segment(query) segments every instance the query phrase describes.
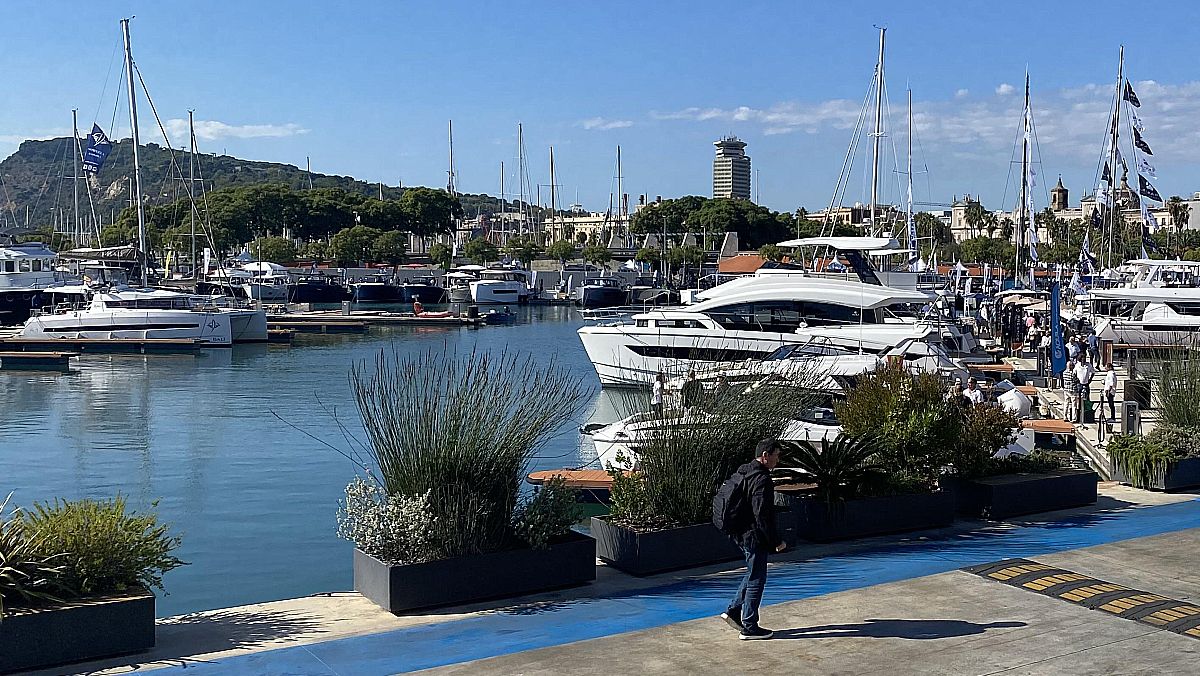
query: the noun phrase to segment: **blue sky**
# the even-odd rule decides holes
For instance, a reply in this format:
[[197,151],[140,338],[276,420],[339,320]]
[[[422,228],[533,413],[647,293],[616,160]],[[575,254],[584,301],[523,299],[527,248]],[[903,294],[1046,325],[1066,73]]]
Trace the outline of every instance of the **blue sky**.
[[[1029,66],[1043,179],[1037,203],[1060,173],[1076,200],[1095,183],[1119,44],[1126,44],[1126,68],[1141,98],[1146,140],[1154,147],[1160,193],[1189,195],[1200,188],[1200,67],[1194,51],[1200,37],[1200,6],[1189,3],[1064,2],[1047,3],[743,2],[353,2],[57,2],[6,0],[0,28],[0,158],[16,150],[20,140],[69,133],[70,109],[78,106],[83,129],[96,117],[107,129],[118,97],[120,18],[133,14],[134,55],[176,145],[185,143],[186,109],[195,108],[202,151],[301,165],[311,155],[314,170],[393,184],[445,185],[447,119],[453,119],[460,190],[498,194],[500,161],[506,164],[510,192],[516,185],[516,125],[523,122],[532,183],[548,184],[548,146],[554,145],[561,201],[606,209],[615,173],[615,146],[622,145],[626,193],[668,196],[711,193],[712,140],[730,132],[748,141],[763,203],[775,209],[822,208],[830,199],[876,59],[877,24],[888,26],[886,66],[892,130],[887,139],[883,196],[900,200],[896,163],[905,164],[904,88],[912,85],[916,124],[915,199],[940,204],[967,193],[981,195],[989,208],[1011,208],[1016,202],[1010,163],[1020,119],[1022,79]],[[844,202],[864,201],[869,193],[860,150]],[[162,142],[144,102],[141,111],[143,140]],[[117,136],[129,134],[123,101],[118,113]]]

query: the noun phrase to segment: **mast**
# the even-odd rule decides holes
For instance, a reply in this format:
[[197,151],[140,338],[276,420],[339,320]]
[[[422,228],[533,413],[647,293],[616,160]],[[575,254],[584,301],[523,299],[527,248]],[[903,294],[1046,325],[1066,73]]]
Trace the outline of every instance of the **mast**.
[[195,186],[195,167],[196,139],[194,129],[194,109],[188,109],[190,149],[189,154],[189,187],[188,191],[191,205],[190,216],[191,240],[191,248],[190,261],[193,279],[198,279],[196,264],[196,228],[195,218],[197,207],[194,194]]
[[623,174],[622,167],[621,146],[617,145],[617,171],[618,193],[618,215],[619,227],[622,233],[622,241],[624,246],[628,246],[628,232],[627,201],[623,189]]
[[912,195],[912,135],[913,121],[911,99],[911,88],[909,87],[906,94],[908,131],[907,138],[907,165],[906,170],[907,182],[906,205],[907,218],[906,225],[908,240],[908,246],[915,251],[910,254],[911,266],[911,271],[916,271],[916,261],[919,257],[912,208],[913,204]]
[[453,129],[452,120],[450,120],[448,126],[449,157],[448,182],[447,190],[450,196],[456,196],[453,143]]
[[1106,267],[1111,268],[1113,243],[1116,233],[1119,205],[1117,201],[1116,164],[1117,145],[1119,136],[1119,129],[1120,113],[1123,96],[1122,86],[1124,77],[1123,72],[1123,45],[1120,45],[1117,79],[1115,89],[1114,110],[1110,135],[1110,145],[1108,163],[1110,174],[1108,200],[1111,204],[1109,210],[1109,228],[1106,252]]
[[505,164],[503,160],[500,163],[500,226],[501,232],[505,232],[507,227],[505,220],[506,209],[505,192]]
[[311,191],[313,188],[311,166],[311,158],[308,156],[306,156],[306,170],[308,186],[308,190]]
[[[521,204],[521,217],[519,221],[519,233],[523,235],[525,226],[525,213],[527,209],[526,178],[526,172],[525,157],[523,137],[523,125],[519,121],[518,126],[518,159],[519,165],[518,169],[519,187],[519,197]],[[532,215],[532,209],[528,210]]]
[[81,246],[82,230],[79,208],[78,190],[79,170],[78,172],[79,149],[77,117],[77,109],[72,108],[73,128],[73,139],[75,147],[75,151],[73,154],[73,187],[75,224],[74,239],[76,246]]
[[131,197],[136,203],[136,210],[138,229],[138,240],[141,275],[141,283],[143,287],[148,285],[147,275],[148,259],[148,254],[146,250],[146,239],[143,203],[141,197],[139,154],[140,140],[136,107],[136,99],[134,73],[134,64],[132,56],[129,29],[129,18],[120,20],[122,25],[127,76],[129,106],[132,134],[134,176]]
[[553,145],[549,147],[550,170],[550,193],[551,217],[554,218],[557,216],[556,195],[556,184]]
[[1018,224],[1014,229],[1015,246],[1014,261],[1014,287],[1019,286],[1020,265],[1022,242],[1024,232],[1028,225],[1029,216],[1027,195],[1029,190],[1028,181],[1030,125],[1029,106],[1029,76],[1027,71],[1025,86],[1025,102],[1023,126],[1022,157],[1020,204],[1020,216]]
[[875,82],[876,96],[873,139],[872,148],[872,177],[871,200],[870,209],[872,234],[876,231],[878,224],[877,220],[880,147],[882,132],[883,69],[884,65],[884,51],[886,28],[880,27],[879,48]]

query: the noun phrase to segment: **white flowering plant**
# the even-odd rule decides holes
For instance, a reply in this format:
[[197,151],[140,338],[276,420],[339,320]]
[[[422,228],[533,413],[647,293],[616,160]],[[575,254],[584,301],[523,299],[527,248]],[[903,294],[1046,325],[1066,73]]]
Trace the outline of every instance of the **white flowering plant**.
[[433,536],[436,519],[430,510],[428,493],[414,496],[389,495],[380,484],[357,475],[345,488],[345,500],[341,503],[338,514],[338,535],[353,542],[363,552],[389,565],[402,565],[426,562],[440,557],[435,546]]

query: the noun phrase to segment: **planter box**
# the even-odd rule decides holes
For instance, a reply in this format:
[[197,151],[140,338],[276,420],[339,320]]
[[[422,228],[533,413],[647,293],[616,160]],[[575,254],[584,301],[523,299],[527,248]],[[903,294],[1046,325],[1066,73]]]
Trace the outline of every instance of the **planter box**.
[[595,579],[595,540],[572,530],[564,540],[554,544],[547,550],[515,549],[417,564],[393,566],[385,564],[357,549],[353,552],[354,588],[379,606],[394,613],[421,608],[455,605],[478,600],[518,596],[535,592],[584,584]]
[[976,479],[952,479],[948,482],[956,496],[957,509],[960,514],[988,519],[1004,519],[1014,516],[1058,510],[1092,504],[1097,500],[1098,475],[1091,470],[1075,469],[1062,469],[1049,472],[1032,474],[1028,473],[1001,475]]
[[597,556],[610,565],[623,571],[640,576],[743,558],[742,552],[729,536],[722,533],[709,523],[649,532],[639,532],[620,526],[614,525],[603,519],[592,517],[590,527],[597,544]]
[[[1185,458],[1172,466],[1166,473],[1162,481],[1157,481],[1147,487],[1152,490],[1169,491],[1178,490],[1200,486],[1200,458]],[[1131,483],[1128,477],[1118,468],[1114,466],[1112,473],[1113,480],[1127,484]]]
[[35,669],[55,665],[145,651],[155,645],[155,596],[147,590],[132,595],[110,596],[34,609],[9,609],[0,623],[0,673]]
[[777,519],[785,540],[801,539],[818,542],[852,539],[899,532],[937,528],[947,526],[953,522],[955,509],[954,494],[948,490],[931,493],[864,498],[830,503],[810,495],[799,495],[776,491]]

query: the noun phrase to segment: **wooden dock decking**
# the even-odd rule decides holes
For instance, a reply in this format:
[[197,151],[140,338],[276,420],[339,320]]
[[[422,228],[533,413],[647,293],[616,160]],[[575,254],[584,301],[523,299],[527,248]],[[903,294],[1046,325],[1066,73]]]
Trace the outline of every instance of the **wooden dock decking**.
[[527,482],[534,485],[542,485],[547,481],[555,477],[563,477],[568,487],[584,490],[610,490],[612,485],[612,476],[605,470],[579,470],[557,469],[531,472],[527,478]]

